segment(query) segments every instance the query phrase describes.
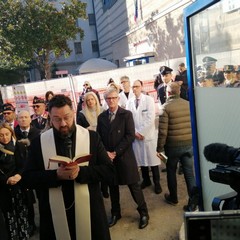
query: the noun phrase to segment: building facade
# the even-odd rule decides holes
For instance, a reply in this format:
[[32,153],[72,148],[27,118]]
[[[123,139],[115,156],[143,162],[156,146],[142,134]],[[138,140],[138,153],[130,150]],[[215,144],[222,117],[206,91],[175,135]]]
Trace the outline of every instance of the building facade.
[[117,64],[119,67],[130,66],[156,61],[165,61],[170,59],[185,57],[183,25],[183,9],[193,2],[193,0],[175,0],[171,1],[165,0],[160,1],[142,0],[127,1],[119,0],[92,0],[95,13],[100,57],[111,61]]
[[[172,59],[185,57],[183,22],[183,9],[195,0],[175,0],[171,1],[165,0],[160,1],[142,0],[135,0],[131,1],[123,0],[84,0],[87,4],[87,10],[88,20],[78,20],[78,25],[84,30],[85,36],[81,41],[78,35],[74,41],[69,41],[69,45],[72,50],[71,55],[67,58],[62,58],[57,61],[57,67],[61,70],[67,70],[72,74],[78,74],[77,69],[82,63],[91,58],[99,57],[110,61],[116,64],[120,67],[125,67],[154,62],[167,62]],[[57,0],[50,0],[58,6],[63,1]]]

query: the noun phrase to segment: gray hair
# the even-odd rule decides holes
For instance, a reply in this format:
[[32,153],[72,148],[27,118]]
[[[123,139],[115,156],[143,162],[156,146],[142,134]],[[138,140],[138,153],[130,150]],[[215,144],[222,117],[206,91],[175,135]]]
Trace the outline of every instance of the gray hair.
[[180,85],[176,82],[172,82],[168,84],[167,87],[167,92],[169,92],[171,96],[172,95],[180,95]]
[[110,87],[108,88],[107,89],[104,93],[104,98],[105,100],[108,96],[110,94],[114,92],[116,92],[118,96],[119,92],[119,90],[114,87]]

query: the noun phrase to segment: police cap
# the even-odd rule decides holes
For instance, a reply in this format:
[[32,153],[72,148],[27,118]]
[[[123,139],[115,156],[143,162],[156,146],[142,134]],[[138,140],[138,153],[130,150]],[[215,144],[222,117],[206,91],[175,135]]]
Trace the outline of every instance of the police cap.
[[42,98],[40,98],[36,96],[34,96],[33,101],[33,105],[42,103],[45,104],[45,100]]
[[202,60],[204,64],[210,64],[218,62],[216,61],[218,60],[214,58],[209,56],[207,56],[202,59]]
[[15,109],[11,103],[5,103],[4,105],[3,103],[2,110],[3,112],[7,111],[11,111],[14,112],[15,110]]
[[161,75],[163,75],[170,74],[173,70],[170,68],[166,66],[161,66],[159,70]]
[[235,70],[234,65],[224,65],[223,70],[223,72],[235,72]]

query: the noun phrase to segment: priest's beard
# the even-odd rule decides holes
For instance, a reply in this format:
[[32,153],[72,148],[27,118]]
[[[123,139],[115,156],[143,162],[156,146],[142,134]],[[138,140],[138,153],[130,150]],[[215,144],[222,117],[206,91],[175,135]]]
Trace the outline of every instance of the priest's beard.
[[53,124],[53,126],[52,126],[54,130],[55,133],[60,137],[64,139],[70,136],[71,136],[75,129],[76,127],[74,122],[71,127],[67,126],[68,125],[59,127],[59,129],[56,129]]

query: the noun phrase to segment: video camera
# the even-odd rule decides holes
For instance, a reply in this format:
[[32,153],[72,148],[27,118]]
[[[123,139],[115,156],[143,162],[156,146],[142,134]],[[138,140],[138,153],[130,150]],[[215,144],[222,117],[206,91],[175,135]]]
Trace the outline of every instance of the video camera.
[[207,145],[204,149],[204,154],[207,160],[213,163],[218,163],[218,164],[215,169],[210,169],[209,172],[209,176],[212,181],[228,185],[234,190],[238,193],[237,194],[236,198],[238,203],[238,207],[239,209],[240,191],[240,149],[229,146],[225,144],[217,143],[212,143],[214,144]]

